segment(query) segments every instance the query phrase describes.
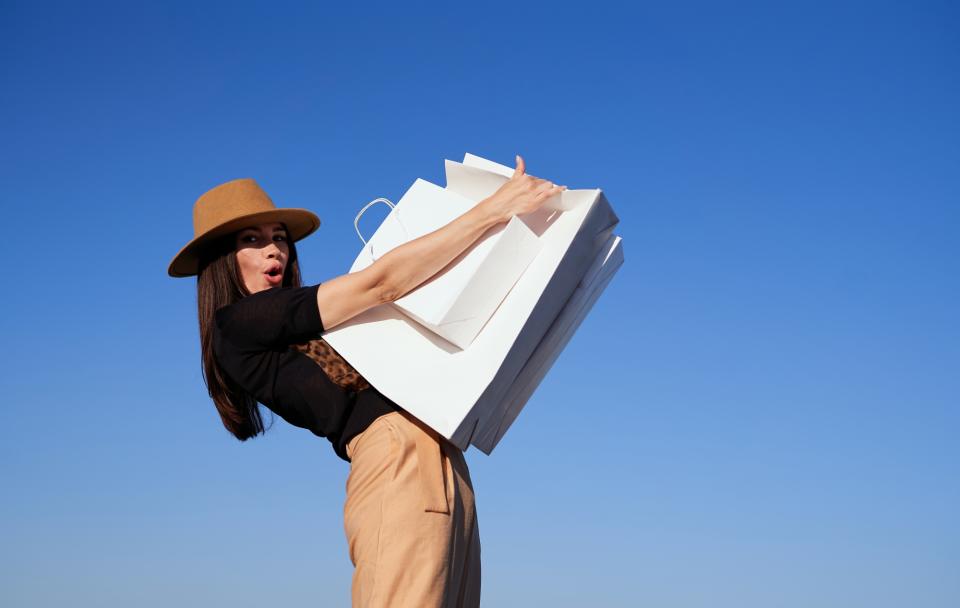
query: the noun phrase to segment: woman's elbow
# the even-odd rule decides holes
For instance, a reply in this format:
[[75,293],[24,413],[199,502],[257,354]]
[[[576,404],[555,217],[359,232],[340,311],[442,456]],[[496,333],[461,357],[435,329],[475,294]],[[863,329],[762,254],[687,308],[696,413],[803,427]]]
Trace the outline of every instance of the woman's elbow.
[[402,294],[399,284],[394,280],[385,277],[374,286],[373,291],[373,296],[377,304],[383,304],[393,302],[400,298]]
[[374,277],[372,290],[374,298],[377,304],[381,304],[393,302],[400,298],[403,294],[403,290],[397,273],[389,258],[385,256],[369,267]]

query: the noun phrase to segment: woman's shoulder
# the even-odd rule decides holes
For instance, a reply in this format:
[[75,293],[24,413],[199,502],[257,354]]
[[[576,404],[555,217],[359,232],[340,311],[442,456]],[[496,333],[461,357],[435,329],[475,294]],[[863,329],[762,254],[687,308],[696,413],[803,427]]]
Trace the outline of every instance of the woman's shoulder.
[[214,330],[224,338],[249,347],[274,348],[320,335],[324,330],[318,307],[317,296],[318,284],[301,287],[275,287],[249,295],[231,304],[218,308],[215,312]]

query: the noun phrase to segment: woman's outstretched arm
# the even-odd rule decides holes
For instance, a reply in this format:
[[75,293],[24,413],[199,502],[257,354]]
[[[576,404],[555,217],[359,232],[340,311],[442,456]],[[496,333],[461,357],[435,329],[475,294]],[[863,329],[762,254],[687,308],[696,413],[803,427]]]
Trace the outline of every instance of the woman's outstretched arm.
[[566,188],[526,174],[524,160],[518,156],[516,169],[511,179],[492,195],[443,227],[395,248],[361,271],[339,276],[321,284],[317,292],[317,303],[324,328],[329,329],[375,306],[398,299],[425,282],[459,256],[491,228],[517,215],[535,211],[551,196]]

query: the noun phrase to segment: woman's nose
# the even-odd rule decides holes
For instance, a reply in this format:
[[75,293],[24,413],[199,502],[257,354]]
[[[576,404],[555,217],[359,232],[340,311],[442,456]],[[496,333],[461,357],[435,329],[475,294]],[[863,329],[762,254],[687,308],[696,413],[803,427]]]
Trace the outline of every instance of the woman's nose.
[[272,243],[265,248],[265,253],[267,258],[272,258],[279,259],[281,256],[281,250],[276,244]]

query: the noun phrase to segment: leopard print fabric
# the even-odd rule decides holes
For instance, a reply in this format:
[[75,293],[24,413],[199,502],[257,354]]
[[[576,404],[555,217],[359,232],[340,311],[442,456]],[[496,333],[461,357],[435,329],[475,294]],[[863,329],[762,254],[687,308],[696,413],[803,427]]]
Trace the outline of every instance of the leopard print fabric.
[[358,392],[370,387],[369,383],[338,353],[322,338],[317,338],[303,343],[289,345],[292,349],[301,352],[314,360],[334,383],[345,389]]

